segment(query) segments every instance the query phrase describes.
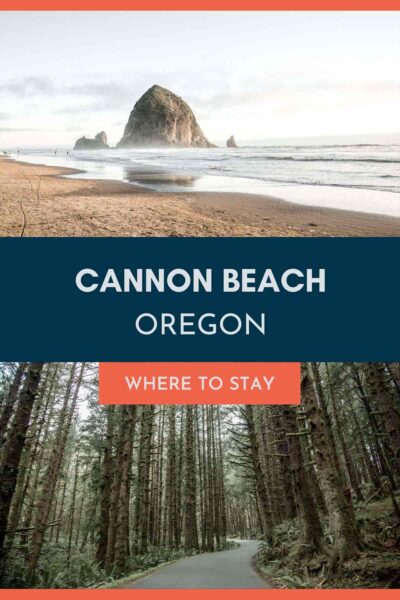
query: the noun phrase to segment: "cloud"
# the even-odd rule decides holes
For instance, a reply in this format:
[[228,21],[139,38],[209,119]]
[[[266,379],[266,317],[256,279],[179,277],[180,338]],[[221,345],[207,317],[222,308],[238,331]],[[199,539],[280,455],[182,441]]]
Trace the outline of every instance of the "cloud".
[[317,81],[315,82],[289,82],[281,84],[267,84],[249,89],[249,85],[245,91],[232,90],[225,92],[219,92],[207,97],[191,95],[190,102],[197,106],[202,111],[224,110],[236,107],[275,101],[283,101],[285,105],[289,99],[289,104],[293,106],[295,96],[324,94],[348,96],[361,95],[371,100],[371,95],[375,97],[393,95],[393,101],[399,93],[399,87],[397,83],[390,81],[370,82],[372,81],[339,82]]
[[44,76],[33,76],[17,79],[12,79],[0,84],[0,92],[9,94],[13,96],[23,98],[27,96],[38,96],[52,94],[91,97],[111,98],[132,97],[132,88],[120,82],[115,81],[111,81],[79,83],[74,83],[67,85],[58,85],[54,83],[48,78]]
[[[91,81],[84,83],[72,83],[67,85],[57,84],[42,76],[35,76],[9,80],[0,84],[0,95],[5,95],[23,101],[29,99],[30,103],[37,99],[51,96],[53,101],[57,100],[61,104],[68,98],[68,103],[53,112],[64,114],[71,114],[76,111],[89,112],[98,112],[122,107],[126,104],[131,105],[143,92],[137,84],[133,87],[117,81]],[[69,100],[76,99],[79,104],[75,107]],[[6,117],[0,114],[0,119]]]
[[[61,80],[57,82],[40,75],[0,82],[0,94],[5,94],[19,100],[23,103],[29,102],[29,112],[44,112],[69,120],[75,116],[79,119],[86,119],[92,115],[114,112],[117,119],[122,120],[136,101],[150,85],[156,82],[171,89],[186,100],[192,107],[197,117],[202,120],[219,117],[223,114],[227,119],[238,118],[255,110],[263,110],[268,107],[272,115],[278,118],[293,117],[311,109],[319,111],[334,104],[336,108],[352,106],[392,103],[398,98],[399,88],[396,82],[388,80],[377,81],[363,80],[338,81],[319,79],[307,81],[298,79],[298,74],[283,72],[280,78],[263,75],[256,78],[242,77],[232,87],[219,71],[201,74],[200,83],[198,75],[181,70],[167,75],[154,71],[125,73],[118,78],[111,79],[105,74],[92,74],[89,80],[82,79],[65,83]],[[0,121],[13,117],[0,112]]]
[[132,88],[114,81],[108,81],[104,82],[90,82],[83,84],[73,84],[60,89],[60,91],[68,94],[80,96],[99,97],[104,98],[119,99],[132,96]]
[[71,126],[63,128],[63,131],[68,132],[79,132],[83,131],[82,127],[78,126]]
[[19,98],[24,98],[28,96],[32,96],[53,94],[55,90],[53,83],[47,77],[39,76],[32,76],[19,79],[14,79],[0,85],[0,93],[6,93]]
[[0,127],[0,132],[4,133],[29,132],[36,132],[43,131],[43,128],[26,128]]

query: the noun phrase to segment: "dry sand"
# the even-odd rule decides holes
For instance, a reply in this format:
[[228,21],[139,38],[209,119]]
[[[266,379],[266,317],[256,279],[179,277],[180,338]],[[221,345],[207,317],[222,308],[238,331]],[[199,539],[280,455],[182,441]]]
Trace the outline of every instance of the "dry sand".
[[0,236],[97,236],[280,236],[400,236],[400,219],[391,217],[331,209],[307,207],[271,198],[247,194],[215,193],[170,193],[160,194],[120,182],[65,178],[61,176],[75,171],[70,169],[33,165],[0,158]]

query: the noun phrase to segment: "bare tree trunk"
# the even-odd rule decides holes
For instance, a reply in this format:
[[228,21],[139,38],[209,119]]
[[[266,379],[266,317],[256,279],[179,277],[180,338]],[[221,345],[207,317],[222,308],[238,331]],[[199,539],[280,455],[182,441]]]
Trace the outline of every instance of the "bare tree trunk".
[[166,485],[166,508],[165,519],[167,526],[167,532],[166,543],[169,548],[178,548],[179,543],[178,536],[178,529],[176,503],[176,489],[177,485],[176,478],[176,444],[175,446],[176,430],[175,415],[176,409],[174,405],[168,407],[168,431]]
[[261,467],[260,453],[255,428],[253,413],[253,406],[246,404],[245,409],[245,414],[251,452],[252,461],[256,484],[257,493],[260,503],[260,511],[263,524],[263,528],[265,539],[268,543],[272,543],[273,535],[272,529],[273,527],[272,517],[270,509],[267,491],[265,485],[263,473]]
[[356,555],[359,550],[359,541],[355,523],[351,517],[346,498],[343,492],[342,484],[337,470],[335,458],[332,454],[331,440],[327,438],[323,412],[319,406],[308,373],[304,367],[302,377],[302,401],[312,428],[316,449],[316,462],[323,492],[328,510],[331,531],[334,538],[334,550],[330,566],[332,569],[343,561]]
[[100,499],[99,530],[97,551],[96,555],[96,559],[102,568],[105,568],[108,535],[109,523],[110,501],[113,466],[112,447],[113,442],[114,420],[114,406],[111,405],[106,407],[107,415],[107,424],[104,442],[102,464],[101,466]]
[[297,425],[295,408],[289,405],[284,405],[282,408],[283,418],[285,421],[288,454],[289,458],[290,468],[301,509],[303,530],[303,538],[300,546],[297,550],[297,553],[302,555],[320,551],[323,546],[323,532],[316,503],[312,494],[307,473],[304,467],[302,452],[299,436],[305,432],[300,432]]
[[221,425],[220,410],[217,406],[218,424],[218,440],[219,462],[220,486],[221,510],[221,517],[222,535],[223,543],[226,544],[227,532],[227,516],[226,509],[225,486],[225,472],[224,467],[223,452],[221,430]]
[[199,550],[196,515],[196,475],[195,442],[193,418],[193,406],[189,404],[186,408],[186,426],[185,445],[186,449],[185,494],[185,509],[184,532],[184,547],[186,551]]
[[122,407],[118,407],[118,413],[119,422],[115,458],[113,461],[113,468],[114,472],[111,485],[108,523],[107,542],[105,561],[105,568],[108,574],[112,571],[114,563],[118,509],[122,477],[122,469],[123,455],[125,436],[125,424]]
[[6,550],[4,544],[6,534],[8,517],[16,485],[20,460],[24,445],[32,411],[44,363],[42,362],[29,363],[29,365],[23,386],[18,398],[17,406],[14,415],[0,465],[0,581],[3,576],[6,557]]
[[69,567],[71,555],[73,535],[74,524],[77,489],[79,470],[79,463],[80,459],[79,452],[79,446],[77,452],[75,463],[74,478],[73,483],[71,503],[70,509],[69,520],[68,542],[67,559],[67,567]]
[[57,430],[55,442],[49,461],[44,480],[45,484],[42,489],[37,508],[37,513],[33,529],[31,547],[27,558],[28,568],[30,578],[34,578],[39,559],[44,541],[46,526],[54,497],[54,493],[59,475],[66,445],[78,398],[79,392],[83,377],[85,367],[85,363],[82,363],[70,405],[69,407],[69,399],[72,387],[75,370],[75,365],[73,365],[68,383],[62,411]]
[[337,404],[337,400],[333,383],[331,377],[329,366],[326,362],[325,365],[326,371],[328,378],[328,382],[331,402],[333,421],[342,452],[347,472],[350,485],[355,494],[357,499],[359,502],[363,501],[363,496],[360,489],[356,473],[344,436],[341,424],[339,418],[339,414]]
[[365,373],[369,387],[373,395],[378,399],[379,405],[379,410],[381,414],[389,443],[393,450],[394,456],[394,462],[398,476],[400,473],[400,410],[390,389],[384,373],[384,365],[381,363],[366,363],[365,368]]
[[136,405],[124,407],[123,414],[126,423],[123,453],[120,494],[118,506],[118,515],[116,529],[115,560],[115,568],[117,574],[122,574],[126,572],[128,566],[129,552],[129,516],[130,494],[130,483],[132,464],[132,455],[135,425]]
[[9,422],[12,415],[13,410],[15,406],[23,376],[26,370],[28,363],[20,362],[15,373],[13,381],[3,407],[0,418],[0,448],[4,442],[6,434],[7,427]]
[[212,471],[211,437],[211,428],[212,424],[211,419],[210,406],[205,406],[206,416],[206,430],[207,434],[206,447],[206,456],[205,460],[206,470],[205,482],[206,490],[205,494],[206,500],[206,506],[205,510],[206,514],[206,549],[210,552],[214,551],[214,513],[213,509],[214,505],[213,498]]

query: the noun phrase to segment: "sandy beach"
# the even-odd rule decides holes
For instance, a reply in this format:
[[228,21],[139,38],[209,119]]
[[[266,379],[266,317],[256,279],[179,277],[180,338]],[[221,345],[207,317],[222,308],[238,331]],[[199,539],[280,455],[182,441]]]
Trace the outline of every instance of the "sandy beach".
[[156,193],[140,187],[120,182],[61,177],[74,172],[70,169],[29,164],[0,158],[0,233],[1,237],[60,236],[72,237],[83,236],[97,237],[118,236],[194,236],[198,237],[219,236],[274,236],[278,237],[311,236],[400,236],[400,218],[332,209],[308,207],[268,197],[247,194],[219,193]]

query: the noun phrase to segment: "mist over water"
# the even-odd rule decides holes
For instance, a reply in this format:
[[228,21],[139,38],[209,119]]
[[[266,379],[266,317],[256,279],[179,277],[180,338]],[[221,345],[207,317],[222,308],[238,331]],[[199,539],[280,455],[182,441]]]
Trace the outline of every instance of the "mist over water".
[[160,192],[182,192],[195,191],[251,193],[268,195],[307,205],[337,208],[383,214],[400,217],[400,145],[361,145],[279,146],[250,146],[233,149],[222,148],[208,149],[169,148],[161,149],[115,149],[96,151],[64,151],[33,150],[26,154],[21,148],[20,158],[33,162],[73,167],[87,171],[76,177],[111,179],[126,181]]

